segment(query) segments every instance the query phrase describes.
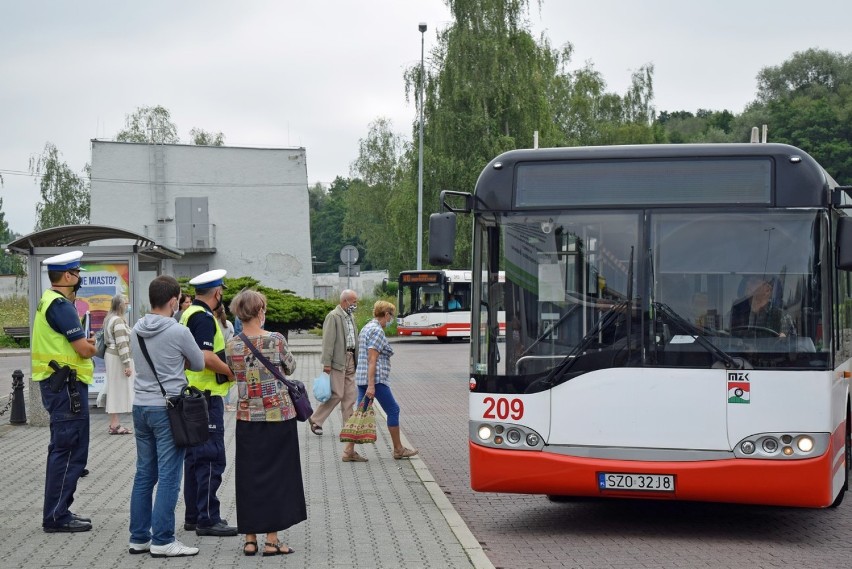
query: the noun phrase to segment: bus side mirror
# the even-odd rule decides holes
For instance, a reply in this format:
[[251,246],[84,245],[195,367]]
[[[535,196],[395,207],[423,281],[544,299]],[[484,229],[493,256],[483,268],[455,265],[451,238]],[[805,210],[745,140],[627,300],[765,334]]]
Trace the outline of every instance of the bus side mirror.
[[452,264],[454,258],[454,254],[456,231],[456,214],[452,212],[430,214],[429,223],[429,260],[430,264],[439,266]]
[[852,217],[840,217],[838,220],[837,237],[837,268],[846,271],[852,271]]

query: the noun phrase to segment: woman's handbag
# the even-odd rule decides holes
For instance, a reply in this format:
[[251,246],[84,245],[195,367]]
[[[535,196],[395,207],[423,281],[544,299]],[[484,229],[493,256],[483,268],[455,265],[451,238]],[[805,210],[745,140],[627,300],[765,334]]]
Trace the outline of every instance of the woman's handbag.
[[139,344],[144,356],[154,375],[167,402],[167,412],[174,440],[175,446],[182,448],[200,445],[209,439],[209,416],[207,400],[203,393],[195,387],[189,386],[184,387],[179,395],[168,397],[159,379],[158,375],[148,352],[143,338],[138,337]]
[[281,373],[280,369],[266,358],[253,344],[244,333],[238,335],[261,363],[280,381],[285,385],[295,408],[297,420],[301,422],[307,421],[313,414],[313,409],[311,405],[305,385],[301,381],[288,379]]
[[314,379],[312,389],[315,398],[321,403],[328,401],[331,397],[332,393],[331,392],[330,378],[328,373],[322,372],[318,377]]
[[346,422],[341,430],[340,437],[340,442],[350,442],[358,444],[371,443],[375,443],[377,438],[375,415],[373,407],[373,398],[369,399],[365,396],[358,405],[356,409]]

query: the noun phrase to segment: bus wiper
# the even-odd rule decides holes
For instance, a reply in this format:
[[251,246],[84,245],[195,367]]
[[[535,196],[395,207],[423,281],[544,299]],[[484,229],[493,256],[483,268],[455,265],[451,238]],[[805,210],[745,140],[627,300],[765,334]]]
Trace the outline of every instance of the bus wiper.
[[554,333],[558,328],[582,303],[577,303],[570,307],[564,315],[562,316],[529,346],[519,354],[518,358],[525,356],[538,344]]
[[552,386],[556,380],[569,371],[571,367],[578,358],[592,342],[596,336],[609,327],[612,323],[616,321],[622,309],[626,307],[630,304],[628,300],[622,300],[610,307],[601,317],[598,321],[580,340],[576,347],[570,352],[565,357],[548,375],[544,380],[545,384]]
[[704,337],[704,331],[681,316],[669,306],[661,302],[655,301],[652,304],[654,308],[676,323],[700,344],[704,349],[713,354],[724,363],[726,368],[731,369],[746,369],[746,363],[744,359],[736,358],[730,355]]

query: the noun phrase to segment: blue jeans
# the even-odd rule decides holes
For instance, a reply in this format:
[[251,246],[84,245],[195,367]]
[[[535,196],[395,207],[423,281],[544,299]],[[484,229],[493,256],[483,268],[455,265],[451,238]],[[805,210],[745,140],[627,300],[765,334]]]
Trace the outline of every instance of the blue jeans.
[[[400,408],[393,395],[390,386],[386,384],[377,383],[375,386],[375,397],[379,402],[387,417],[387,427],[399,427],[399,422]],[[368,385],[358,385],[358,405],[366,394]]]
[[[185,450],[175,446],[166,407],[134,405],[132,410],[137,451],[137,463],[130,504],[130,542],[139,544],[151,541],[153,545],[167,545],[175,540],[175,511],[180,489]],[[152,499],[155,484],[157,488],[156,499]]]

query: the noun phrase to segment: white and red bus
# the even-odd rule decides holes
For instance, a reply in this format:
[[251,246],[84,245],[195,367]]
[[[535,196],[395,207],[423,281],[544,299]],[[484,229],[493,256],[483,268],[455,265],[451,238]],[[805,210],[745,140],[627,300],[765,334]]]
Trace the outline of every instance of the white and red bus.
[[456,338],[465,338],[470,336],[470,316],[472,275],[470,270],[424,270],[400,272],[398,280],[398,314],[397,329],[399,334],[405,336],[422,336],[433,337],[443,342],[448,342]]
[[[470,396],[469,448],[471,485],[476,491],[542,494],[554,497],[626,497],[813,507],[839,505],[848,486],[850,461],[850,376],[852,372],[852,250],[851,187],[841,187],[804,151],[782,144],[719,144],[625,146],[512,151],[495,158],[480,175],[474,194],[443,192],[444,211],[430,219],[430,263],[452,262],[456,212],[473,214],[473,261]],[[506,342],[498,342],[498,306],[505,313]]]

